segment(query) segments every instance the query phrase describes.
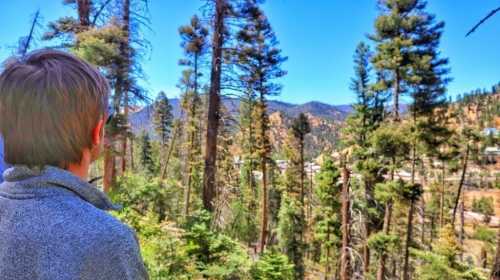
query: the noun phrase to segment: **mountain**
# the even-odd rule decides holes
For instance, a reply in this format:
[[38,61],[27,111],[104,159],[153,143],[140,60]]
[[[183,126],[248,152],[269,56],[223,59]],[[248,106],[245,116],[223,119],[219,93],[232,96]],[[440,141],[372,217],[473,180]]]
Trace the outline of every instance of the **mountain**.
[[[268,103],[269,114],[271,114],[279,112],[284,118],[289,119],[297,117],[301,113],[306,113],[310,116],[318,120],[323,120],[327,122],[342,122],[352,111],[352,105],[330,105],[325,103],[314,101],[302,104],[295,104],[274,100],[270,100]],[[152,119],[153,111],[153,105],[148,105],[130,115],[130,121],[133,133],[138,134],[144,131],[150,132],[153,131]],[[233,117],[237,118],[240,106],[240,100],[236,98],[223,98],[223,104]],[[169,100],[171,105],[172,105],[174,117],[178,119],[181,115],[180,101],[177,97]]]

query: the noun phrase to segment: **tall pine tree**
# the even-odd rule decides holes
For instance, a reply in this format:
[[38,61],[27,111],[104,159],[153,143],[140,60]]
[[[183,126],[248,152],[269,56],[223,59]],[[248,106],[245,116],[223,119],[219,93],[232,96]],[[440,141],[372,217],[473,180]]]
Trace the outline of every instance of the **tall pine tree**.
[[267,97],[281,93],[281,85],[275,83],[274,80],[285,75],[287,73],[281,69],[281,64],[287,59],[281,55],[281,51],[278,47],[278,42],[269,22],[263,11],[258,7],[259,1],[247,0],[240,9],[241,17],[244,19],[245,23],[237,35],[238,45],[237,43],[238,66],[241,72],[240,79],[243,83],[242,87],[248,92],[247,95],[257,95],[257,99],[252,111],[253,119],[255,122],[255,147],[256,157],[259,161],[260,170],[262,174],[261,208],[262,214],[261,226],[260,247],[261,252],[264,250],[268,232],[268,163],[270,159],[271,151],[271,144],[269,138],[269,122],[267,110]]

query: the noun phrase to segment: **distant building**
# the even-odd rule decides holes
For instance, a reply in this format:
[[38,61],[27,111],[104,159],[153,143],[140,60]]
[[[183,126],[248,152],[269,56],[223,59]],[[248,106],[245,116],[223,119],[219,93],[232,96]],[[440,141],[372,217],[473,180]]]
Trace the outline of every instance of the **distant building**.
[[484,151],[484,154],[487,156],[500,156],[500,147],[486,147]]
[[497,128],[494,128],[491,127],[483,129],[482,134],[486,136],[492,136],[490,135],[494,136],[498,135],[499,132]]
[[500,147],[496,146],[497,147],[486,147],[483,153],[487,163],[490,164],[500,164]]

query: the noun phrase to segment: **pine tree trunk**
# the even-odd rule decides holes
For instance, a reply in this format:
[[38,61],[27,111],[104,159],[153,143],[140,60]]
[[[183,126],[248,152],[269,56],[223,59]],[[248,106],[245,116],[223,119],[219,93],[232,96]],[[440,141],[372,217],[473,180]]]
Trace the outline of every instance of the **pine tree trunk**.
[[[190,200],[191,191],[192,187],[192,178],[194,155],[195,145],[195,141],[197,132],[195,128],[197,125],[193,125],[193,127],[190,127],[191,131],[189,135],[189,146],[187,163],[188,167],[187,176],[187,183],[185,197],[184,213],[184,217],[187,218],[189,214]],[[194,61],[194,83],[193,85],[194,95],[191,101],[190,108],[190,114],[189,118],[190,126],[195,123],[196,121],[197,109],[197,105],[195,101],[198,99],[198,84],[199,68],[198,64],[199,58],[199,54],[195,52]]]
[[[404,251],[403,277],[403,280],[410,280],[409,251],[412,242],[413,226],[413,220],[415,204],[415,200],[413,198],[410,202],[410,205],[408,213],[407,229],[405,246]],[[416,162],[416,144],[412,142],[412,153],[411,176],[411,184],[415,184]],[[416,122],[416,118],[414,114],[414,123]]]
[[497,234],[497,240],[496,253],[490,277],[490,280],[500,280],[500,229]]
[[343,182],[342,189],[342,212],[341,210],[342,218],[342,244],[340,266],[340,280],[350,280],[350,260],[349,256],[350,236],[350,211],[349,188],[349,184],[350,176],[349,171],[344,164],[342,171]]
[[129,148],[130,152],[130,162],[132,171],[136,170],[135,169],[134,156],[134,139],[132,136],[130,139],[130,144]]
[[[124,60],[123,71],[124,75],[123,86],[123,92],[122,92],[124,100],[124,117],[125,123],[128,129],[129,102],[130,82],[129,78],[131,66],[130,65],[131,61],[130,60],[130,0],[124,0],[123,15],[123,23],[122,29],[125,35],[125,39],[120,49],[122,57]],[[127,143],[128,136],[127,138],[126,132],[122,140],[121,169],[122,174],[126,171],[127,161],[126,159]]]
[[394,86],[393,99],[393,113],[394,121],[398,121],[400,120],[399,113],[399,105],[400,85],[400,78],[399,69],[396,69],[395,72]]
[[421,242],[425,247],[425,238],[426,222],[426,218],[425,203],[423,195],[421,198],[421,206],[420,204],[421,210],[421,217],[422,221],[421,228]]
[[103,187],[103,191],[107,193],[109,192],[114,184],[114,180],[115,176],[114,173],[115,165],[115,159],[112,153],[113,153],[113,148],[111,143],[109,142],[112,140],[105,139],[104,150],[104,166]]
[[92,5],[91,0],[79,0],[77,1],[77,5],[79,24],[80,26],[85,28],[89,26],[90,24],[90,13],[91,7]]
[[435,226],[436,226],[435,224],[435,220],[436,218],[434,214],[432,214],[431,217],[430,233],[430,237],[429,244],[431,244],[431,247],[434,240],[434,236]]
[[369,274],[370,260],[370,249],[368,245],[368,239],[371,233],[371,228],[369,224],[366,220],[364,224],[365,228],[365,232],[363,248],[363,274],[366,278]]
[[445,184],[445,176],[446,174],[445,169],[445,165],[443,160],[442,171],[442,182],[440,194],[439,215],[439,225],[441,229],[444,225],[444,208]]
[[[385,212],[384,218],[383,233],[387,235],[390,233],[390,229],[392,216],[392,200],[386,203]],[[387,254],[384,252],[380,257],[378,266],[377,275],[377,280],[384,280],[386,268],[386,264]]]
[[413,227],[413,220],[415,204],[415,200],[411,199],[408,215],[407,229],[404,256],[403,276],[403,280],[409,280],[410,278],[409,254],[409,249],[411,245],[412,241]]
[[215,11],[212,50],[212,61],[210,83],[208,111],[207,114],[207,124],[205,158],[203,184],[203,204],[205,209],[211,212],[214,210],[214,201],[216,194],[216,179],[217,140],[219,123],[220,98],[222,55],[222,49],[224,41],[224,21],[226,9],[226,0],[215,0]]
[[194,144],[194,140],[196,136],[196,131],[192,130],[189,137],[189,146],[187,163],[188,167],[187,173],[187,181],[185,197],[184,213],[184,217],[187,218],[189,214],[190,200],[191,190],[193,165],[193,150],[195,149]]
[[[121,159],[122,157],[121,164],[121,172],[123,175],[126,171],[127,167],[127,144],[128,136],[126,135],[124,135],[122,142],[122,150]],[[124,117],[127,123],[128,123],[129,108],[128,107],[128,94],[126,91],[124,97],[125,98],[124,109]]]
[[[330,259],[329,261],[330,253],[330,248],[328,245],[326,252],[326,260],[325,275],[324,279],[327,280],[331,272],[330,271]],[[330,236],[329,231],[327,233],[327,240],[329,240]]]
[[267,169],[266,160],[262,159],[261,163],[262,181],[262,202],[261,200],[262,208],[262,221],[260,237],[260,253],[264,252],[266,243],[267,235],[268,214],[267,181]]
[[300,187],[301,193],[300,200],[301,198],[301,203],[304,207],[304,199],[305,195],[304,184],[304,136],[302,135],[300,139],[300,170],[301,168],[300,175]]
[[[464,228],[465,224],[465,217],[464,213],[465,211],[465,207],[463,199],[462,199],[460,203],[460,220],[459,239],[459,243],[462,248],[463,248],[464,244],[465,232]],[[461,251],[460,254],[460,260],[463,261],[463,251]]]
[[192,172],[192,168],[191,164],[187,163],[189,164],[188,171],[188,176],[186,190],[185,196],[184,215],[185,220],[188,217],[189,213],[190,202],[191,188],[191,182],[192,178],[191,174]]
[[487,267],[487,252],[484,246],[481,247],[480,256],[480,267],[484,269],[488,268]]
[[174,129],[174,133],[170,143],[169,149],[167,154],[164,163],[161,173],[161,179],[165,179],[167,175],[168,166],[170,161],[171,156],[176,143],[176,141],[180,132],[180,125],[178,124],[176,124]]
[[456,213],[460,199],[464,183],[465,177],[467,171],[468,159],[470,151],[470,147],[467,143],[464,159],[462,166],[462,171],[457,193],[455,199],[454,207],[452,217],[452,225],[454,228],[455,223]]

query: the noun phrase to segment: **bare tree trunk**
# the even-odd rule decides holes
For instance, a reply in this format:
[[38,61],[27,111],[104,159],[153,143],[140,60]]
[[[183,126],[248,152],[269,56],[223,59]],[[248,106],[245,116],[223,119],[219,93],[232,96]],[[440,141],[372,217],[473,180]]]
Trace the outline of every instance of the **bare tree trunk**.
[[496,253],[490,277],[490,280],[500,280],[500,229],[497,234],[497,242]]
[[350,268],[349,248],[350,244],[350,211],[349,188],[350,173],[345,163],[342,170],[343,183],[342,188],[342,211],[341,209],[342,217],[342,244],[340,264],[340,280],[349,280],[351,275]]
[[188,170],[188,177],[186,189],[185,198],[184,213],[184,217],[187,218],[189,214],[190,201],[191,189],[191,185],[192,177],[191,175],[192,171],[192,167],[190,163]]
[[424,198],[422,195],[421,202],[421,206],[420,204],[421,210],[421,217],[422,221],[421,228],[421,242],[424,246],[425,244],[425,236],[426,222],[426,218],[425,203]]
[[134,170],[135,170],[134,157],[134,139],[132,136],[130,139],[130,149],[129,147],[130,153],[130,159],[131,169]]
[[403,280],[409,280],[410,278],[409,270],[410,266],[409,265],[409,249],[411,245],[412,240],[413,228],[413,220],[415,204],[415,200],[411,199],[408,215],[407,229],[404,256],[403,276]]
[[394,86],[393,99],[393,115],[394,121],[398,121],[400,120],[399,111],[399,105],[400,85],[400,78],[399,69],[396,69],[395,72]]
[[267,238],[268,213],[267,182],[267,169],[266,160],[262,159],[261,163],[262,181],[262,220],[260,242],[260,252],[264,252],[265,247]]
[[[465,217],[464,212],[465,207],[463,199],[462,199],[459,206],[460,210],[460,220],[459,239],[459,243],[462,248],[463,248],[465,235],[464,227],[465,223]],[[463,261],[463,251],[461,251],[460,254],[460,260]]]
[[78,16],[79,20],[79,24],[80,26],[85,28],[89,26],[90,24],[90,13],[91,7],[92,5],[91,0],[78,0],[77,3]]
[[371,231],[371,229],[368,222],[365,221],[365,234],[364,238],[365,238],[363,246],[363,274],[365,277],[369,274],[370,260],[370,249],[368,246],[368,239],[370,235]]
[[440,203],[439,208],[440,206],[439,219],[439,223],[441,229],[444,225],[444,208],[445,184],[445,174],[446,176],[445,168],[445,164],[443,160],[442,167],[442,182],[440,196]]
[[488,268],[487,267],[487,252],[484,246],[482,246],[480,252],[480,267],[484,269]]
[[464,159],[462,166],[462,171],[457,193],[455,199],[454,207],[452,217],[452,225],[454,228],[456,216],[456,213],[460,199],[467,169],[468,158],[469,156],[470,151],[470,147],[467,143]]
[[[130,66],[131,61],[130,60],[130,0],[124,0],[122,24],[122,29],[125,35],[125,39],[120,48],[121,54],[124,60],[123,71],[124,76],[123,85],[123,92],[122,92],[124,100],[123,108],[124,112],[124,119],[128,130],[129,103],[130,82],[129,77],[131,67]],[[127,161],[126,157],[127,147],[127,141],[128,137],[127,133],[125,133],[122,144],[121,165],[121,170],[122,174],[126,171]]]
[[436,219],[434,214],[432,214],[431,217],[430,237],[429,244],[432,244],[434,239],[435,222],[435,218]]
[[[413,220],[415,204],[415,199],[411,198],[410,205],[408,213],[407,230],[406,235],[406,240],[404,250],[403,278],[403,280],[410,280],[410,275],[409,254],[409,250],[412,242],[413,228]],[[416,143],[412,143],[412,155],[411,178],[411,184],[415,184],[416,162]],[[414,122],[416,122],[416,118],[414,114]]]
[[104,152],[104,166],[103,187],[103,191],[107,193],[109,192],[114,184],[114,165],[115,165],[113,153],[113,148],[111,144],[112,143],[109,143],[107,139],[105,139]]
[[[124,135],[122,143],[121,165],[121,172],[123,175],[126,171],[127,167],[127,143],[128,135]],[[128,124],[129,106],[129,99],[128,92],[125,92],[124,99],[124,118]]]
[[301,195],[300,197],[302,205],[304,205],[305,190],[304,187],[304,136],[302,135],[300,139],[300,170],[301,168],[300,175],[300,185]]
[[[327,280],[331,272],[330,256],[330,247],[328,244],[326,247],[326,259],[324,280]],[[327,227],[326,240],[330,240],[330,227]]]
[[224,41],[224,21],[226,9],[226,0],[215,0],[215,11],[212,50],[212,61],[210,83],[208,111],[207,114],[207,127],[204,170],[203,185],[203,204],[205,209],[211,212],[214,210],[214,201],[216,194],[216,179],[217,140],[219,123],[220,97],[221,70],[222,60],[222,49]]
[[[390,233],[390,229],[392,216],[392,200],[386,203],[385,212],[384,218],[383,233],[387,235]],[[384,280],[386,268],[386,264],[387,254],[384,252],[380,257],[378,266],[377,275],[377,280]]]
[[178,123],[176,123],[174,128],[174,132],[165,161],[161,172],[161,179],[165,179],[167,174],[168,166],[175,144],[180,132],[180,124]]
[[196,131],[192,130],[189,137],[190,145],[188,153],[187,166],[188,164],[187,177],[187,183],[185,197],[185,204],[184,213],[185,219],[189,214],[190,201],[191,187],[192,182],[193,160],[193,150],[195,149],[194,144],[194,140],[196,136]]
[[35,32],[35,28],[39,25],[40,15],[40,10],[37,10],[32,21],[31,25],[30,30],[27,37],[23,39],[18,47],[18,53],[21,57],[25,56],[28,51],[30,48],[31,44],[33,41],[33,36]]

